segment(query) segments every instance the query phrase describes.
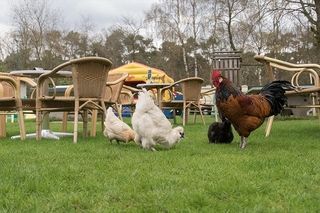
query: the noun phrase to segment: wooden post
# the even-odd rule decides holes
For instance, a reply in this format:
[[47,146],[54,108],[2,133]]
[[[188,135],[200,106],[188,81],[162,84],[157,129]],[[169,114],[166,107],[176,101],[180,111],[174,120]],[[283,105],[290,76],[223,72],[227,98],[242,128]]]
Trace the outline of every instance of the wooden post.
[[6,137],[6,115],[0,115],[0,137]]
[[[266,62],[265,67],[266,65],[266,69],[269,79],[270,82],[275,80],[275,77],[273,73],[273,69],[270,64],[270,62]],[[265,137],[268,137],[270,134],[272,126],[274,119],[275,116],[270,116],[268,119],[265,132],[266,132]]]
[[[2,137],[6,137],[6,115],[0,115],[0,138]],[[0,82],[0,97],[3,97],[4,93],[2,84]]]

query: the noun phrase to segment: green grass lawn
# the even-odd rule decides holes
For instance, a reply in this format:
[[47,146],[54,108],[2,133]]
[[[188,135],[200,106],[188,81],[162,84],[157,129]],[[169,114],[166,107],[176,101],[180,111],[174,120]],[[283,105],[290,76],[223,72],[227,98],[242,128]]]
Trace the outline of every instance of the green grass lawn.
[[[224,145],[208,144],[207,135],[207,127],[200,123],[187,125],[185,129],[185,139],[173,149],[169,150],[160,149],[156,152],[146,151],[133,144],[111,144],[102,135],[100,127],[97,138],[84,139],[80,134],[78,144],[73,144],[71,137],[58,140],[43,140],[39,142],[29,139],[23,142],[17,140],[1,139],[0,146],[0,212],[7,212],[320,212],[320,125],[318,120],[275,120],[270,137],[264,138],[264,126],[257,130],[250,136],[246,150],[239,150],[239,136],[235,137],[233,143]],[[7,133],[11,136],[18,133],[17,124],[8,124]],[[27,122],[28,132],[34,131],[34,122]],[[52,128],[57,131],[60,127],[53,123]],[[208,123],[213,118],[207,117]]]

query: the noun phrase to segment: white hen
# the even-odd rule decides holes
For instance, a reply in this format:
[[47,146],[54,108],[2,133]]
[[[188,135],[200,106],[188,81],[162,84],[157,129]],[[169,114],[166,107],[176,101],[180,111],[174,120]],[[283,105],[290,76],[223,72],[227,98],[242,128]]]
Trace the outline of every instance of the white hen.
[[127,143],[128,142],[134,139],[135,135],[134,131],[130,128],[130,126],[125,123],[118,118],[113,112],[113,110],[110,106],[107,111],[107,114],[104,123],[105,126],[104,135],[109,138],[110,142],[115,139],[117,142],[122,141]]
[[171,147],[180,141],[184,136],[184,129],[180,126],[173,128],[169,120],[165,116],[163,112],[157,107],[152,99],[146,90],[139,93],[138,100],[136,104],[136,108],[133,114],[132,119],[132,127],[136,134],[134,139],[137,144],[142,146],[143,148],[148,149],[155,151],[154,145],[160,144],[167,148]]

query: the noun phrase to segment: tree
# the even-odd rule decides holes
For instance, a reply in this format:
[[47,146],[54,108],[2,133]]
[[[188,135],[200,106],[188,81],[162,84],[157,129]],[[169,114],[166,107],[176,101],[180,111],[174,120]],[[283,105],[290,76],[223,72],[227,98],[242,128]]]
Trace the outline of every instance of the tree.
[[182,53],[181,48],[180,46],[175,43],[177,42],[164,41],[161,46],[160,50],[161,54],[161,59],[162,66],[158,67],[161,68],[166,71],[168,75],[175,79],[181,79],[187,77],[186,73],[184,72],[179,71],[184,68],[184,63],[181,59],[182,57]]
[[113,29],[112,28],[108,36],[107,34],[104,46],[105,53],[105,57],[109,58],[113,63],[113,67],[116,67],[124,64],[125,62],[124,56],[125,50],[125,48],[123,42],[125,36],[124,32],[120,29],[116,28]]
[[154,4],[151,9],[147,14],[146,19],[148,23],[153,23],[156,30],[157,35],[161,35],[160,39],[163,41],[169,41],[178,42],[181,47],[182,53],[182,58],[184,66],[184,70],[187,76],[190,76],[187,58],[187,54],[185,45],[187,37],[188,29],[190,21],[187,13],[186,12],[186,0],[161,0],[159,4]]
[[220,4],[220,9],[224,11],[224,16],[223,14],[222,20],[225,24],[227,28],[227,32],[229,41],[230,47],[233,51],[237,51],[238,50],[235,45],[233,35],[234,35],[233,28],[232,29],[233,24],[241,13],[242,13],[246,10],[248,2],[247,0],[222,0],[217,2],[221,3]]
[[41,61],[41,57],[43,52],[45,48],[45,41],[44,43],[46,33],[54,29],[56,25],[58,18],[51,6],[49,5],[47,0],[24,0],[19,2],[19,4],[14,5],[12,9],[13,13],[13,18],[16,29],[17,40],[21,45],[24,50],[30,48],[35,51],[31,52],[35,58],[39,61]]
[[63,41],[64,55],[66,60],[70,60],[70,59],[79,57],[81,56],[80,51],[81,38],[81,34],[79,32],[71,31],[70,31],[63,37]]
[[[319,50],[320,46],[320,0],[285,0],[289,3],[287,8],[286,9],[294,13],[298,13],[301,14],[308,20],[311,31],[314,33],[315,43]],[[301,20],[298,15],[296,16],[301,22]]]
[[79,26],[81,27],[77,30],[81,33],[80,34],[79,53],[81,57],[83,57],[94,54],[90,50],[90,46],[94,40],[95,39],[91,36],[90,35],[94,34],[94,29],[95,27],[90,18],[85,16],[81,16],[81,20]]
[[199,37],[201,32],[205,31],[205,23],[202,21],[205,14],[204,14],[200,12],[205,12],[207,7],[207,2],[205,1],[193,0],[189,0],[189,3],[191,7],[191,20],[193,44],[192,53],[193,51],[194,65],[194,74],[197,78],[198,74],[198,62],[197,58],[199,45],[198,42]]
[[127,62],[132,61],[130,62],[136,61],[136,55],[138,54],[139,42],[142,38],[143,37],[139,34],[142,28],[142,22],[138,22],[133,19],[135,18],[129,17],[123,17],[122,19],[123,25],[117,27],[119,28],[123,31],[125,38],[123,41],[123,43],[126,49],[126,55],[125,57]]

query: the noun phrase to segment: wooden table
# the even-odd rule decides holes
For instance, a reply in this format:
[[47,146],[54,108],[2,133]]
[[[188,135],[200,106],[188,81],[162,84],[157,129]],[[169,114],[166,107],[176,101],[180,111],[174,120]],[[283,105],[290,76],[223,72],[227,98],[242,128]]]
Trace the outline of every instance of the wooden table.
[[[34,70],[19,70],[11,71],[10,74],[16,76],[21,76],[33,78],[37,78],[38,77],[42,74],[50,72],[52,70],[48,70],[36,69]],[[55,77],[72,77],[72,72],[70,71],[58,71],[55,75]]]
[[171,85],[171,83],[144,83],[142,84],[138,84],[137,87],[142,88],[144,88],[148,90],[155,89],[156,89],[157,93],[157,105],[159,105],[161,100],[161,96],[160,92],[161,88]]

